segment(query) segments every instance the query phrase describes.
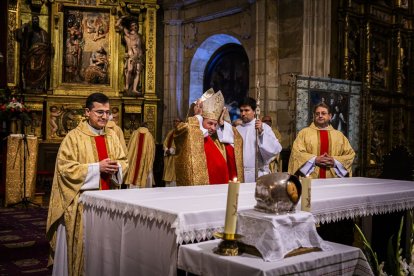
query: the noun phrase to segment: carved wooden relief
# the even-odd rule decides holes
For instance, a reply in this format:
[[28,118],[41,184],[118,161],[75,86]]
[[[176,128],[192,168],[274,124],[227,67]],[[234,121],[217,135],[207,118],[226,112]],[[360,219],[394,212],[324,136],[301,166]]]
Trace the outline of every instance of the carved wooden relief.
[[386,38],[389,38],[389,33],[386,29],[376,25],[372,24],[371,31],[372,33],[371,50],[370,54],[371,58],[371,89],[387,89],[390,84],[390,79],[389,77],[392,69],[390,66],[391,41]]
[[17,84],[18,69],[17,64],[17,44],[15,39],[14,30],[17,25],[17,11],[9,9],[8,15],[9,19],[8,23],[7,40],[7,81],[9,86],[16,86]]

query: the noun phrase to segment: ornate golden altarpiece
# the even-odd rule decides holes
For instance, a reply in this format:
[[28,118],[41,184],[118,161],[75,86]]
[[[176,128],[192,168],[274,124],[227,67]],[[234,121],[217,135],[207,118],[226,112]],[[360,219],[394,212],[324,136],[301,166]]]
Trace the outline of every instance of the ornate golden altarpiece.
[[385,1],[372,1],[342,0],[335,3],[335,7],[338,24],[333,33],[338,33],[337,39],[332,35],[332,42],[336,44],[337,54],[339,71],[334,73],[342,79],[362,82],[361,126],[367,126],[361,129],[361,148],[363,155],[361,159],[361,170],[360,175],[375,177],[379,176],[382,168],[383,156],[399,145],[406,145],[413,153],[414,149],[414,1],[395,0]]
[[[102,92],[109,96],[114,120],[124,131],[127,140],[140,123],[146,121],[152,134],[157,138],[157,121],[159,106],[159,100],[156,89],[156,37],[157,7],[156,0],[33,0],[26,1],[11,0],[8,13],[8,87],[15,93],[24,95],[25,103],[30,110],[32,119],[30,125],[25,127],[26,133],[37,135],[43,144],[58,144],[71,129],[75,128],[84,115],[84,105],[86,97],[93,92]],[[45,82],[41,89],[37,88],[25,87],[22,83],[25,76],[25,68],[21,63],[22,50],[23,44],[16,39],[16,30],[32,24],[33,16],[38,16],[40,23],[40,27],[47,32],[50,45],[50,65]],[[125,85],[127,72],[129,63],[132,66],[130,80],[138,75],[139,81],[134,90]],[[139,48],[143,51],[138,58],[131,53]],[[132,31],[134,27],[140,35],[138,39]]]

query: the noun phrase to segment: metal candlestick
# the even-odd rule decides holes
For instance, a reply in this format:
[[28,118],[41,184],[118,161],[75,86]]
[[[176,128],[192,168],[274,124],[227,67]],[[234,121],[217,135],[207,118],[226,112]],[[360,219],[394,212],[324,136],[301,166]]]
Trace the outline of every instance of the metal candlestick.
[[242,251],[238,241],[239,240],[244,236],[237,234],[228,234],[220,232],[217,232],[213,234],[215,238],[220,239],[222,239],[217,248],[215,248],[213,252],[220,255],[227,256],[237,256],[242,254]]

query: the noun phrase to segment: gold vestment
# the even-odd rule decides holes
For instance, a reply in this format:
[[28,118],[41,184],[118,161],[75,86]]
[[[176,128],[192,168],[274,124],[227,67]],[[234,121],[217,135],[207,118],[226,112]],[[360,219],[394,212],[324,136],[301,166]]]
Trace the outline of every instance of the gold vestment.
[[[320,155],[320,129],[318,128],[312,123],[310,126],[303,129],[299,132],[293,144],[289,164],[288,172],[292,174],[297,174],[299,169],[309,160],[314,157]],[[341,132],[336,130],[330,125],[324,130],[328,130],[329,146],[329,155],[341,163],[348,172],[350,177],[352,175],[352,164],[354,159],[355,153],[346,137]],[[326,178],[332,178],[337,177],[333,167],[326,169]],[[319,167],[316,165],[314,170],[309,177],[313,178],[319,178]]]
[[[269,169],[271,173],[282,172],[282,160],[280,160],[280,154],[279,152],[269,164]],[[282,136],[280,132],[279,132],[277,128],[272,128],[272,130],[274,133],[280,144],[282,143]]]
[[[209,183],[209,178],[204,147],[204,139],[198,118],[194,116],[195,117],[189,117],[187,123],[180,123],[175,131],[174,137],[174,141],[176,148],[176,157],[175,161],[176,177],[177,186],[208,185]],[[234,149],[236,162],[237,176],[240,182],[244,182],[243,155],[243,142],[242,138],[236,129],[233,126],[234,140]],[[221,143],[216,135],[212,135],[211,138],[226,160],[225,145]]]
[[[82,275],[83,271],[83,236],[82,213],[82,204],[77,204],[82,191],[80,189],[84,183],[88,172],[88,168],[89,164],[99,162],[97,149],[94,137],[99,135],[92,132],[87,121],[83,121],[73,130],[69,132],[63,140],[61,144],[57,155],[48,213],[46,233],[52,249],[49,260],[49,264],[53,264],[53,257],[55,252],[56,240],[56,231],[59,224],[59,220],[63,217],[66,229],[68,266],[68,271],[69,275]],[[110,129],[105,128],[104,132],[108,156],[112,160],[116,160],[121,166],[124,174],[128,167],[126,156],[115,133]]]
[[121,128],[113,121],[108,121],[106,127],[111,129],[115,132],[119,139],[125,154],[127,154],[127,148],[124,136],[124,134]]
[[[124,182],[126,184],[131,184],[143,188],[147,187],[147,180],[150,173],[152,173],[153,168],[153,164],[155,156],[155,143],[154,139],[152,135],[146,127],[140,127],[132,133],[130,140],[128,144],[128,151],[127,155],[129,167],[129,169]],[[139,149],[138,144],[140,140],[143,142],[141,151],[141,156],[138,156]],[[139,162],[139,168],[137,168],[137,162]],[[134,175],[135,177],[135,183],[134,180]]]
[[[175,167],[175,152],[174,154],[166,155],[164,157],[164,165],[163,176],[163,180],[167,182],[175,181],[176,180]],[[169,131],[165,139],[163,144],[164,152],[169,152],[170,148],[176,149],[175,148],[174,139],[173,134],[174,136],[174,130],[170,130],[172,131]],[[171,138],[172,139],[171,144],[172,145],[168,145],[168,144]]]

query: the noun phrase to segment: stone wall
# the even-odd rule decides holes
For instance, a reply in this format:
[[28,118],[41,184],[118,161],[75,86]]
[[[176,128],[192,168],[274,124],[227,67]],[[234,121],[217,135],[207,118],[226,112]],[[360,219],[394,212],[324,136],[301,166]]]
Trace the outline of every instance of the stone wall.
[[[208,59],[218,47],[232,40],[244,47],[249,59],[249,95],[255,98],[257,81],[260,83],[261,101],[261,115],[270,115],[282,133],[283,139],[282,144],[283,148],[289,148],[295,137],[295,98],[294,75],[303,74],[327,77],[330,69],[330,0],[272,0],[228,1],[224,0],[214,1],[201,0],[189,1],[179,1],[167,0],[162,6],[165,11],[164,54],[164,102],[165,106],[163,135],[171,128],[171,121],[175,116],[185,117],[190,102],[202,94],[202,82],[204,75],[204,69]],[[227,39],[218,39],[219,35],[225,35]],[[204,55],[206,60],[199,57]]]

